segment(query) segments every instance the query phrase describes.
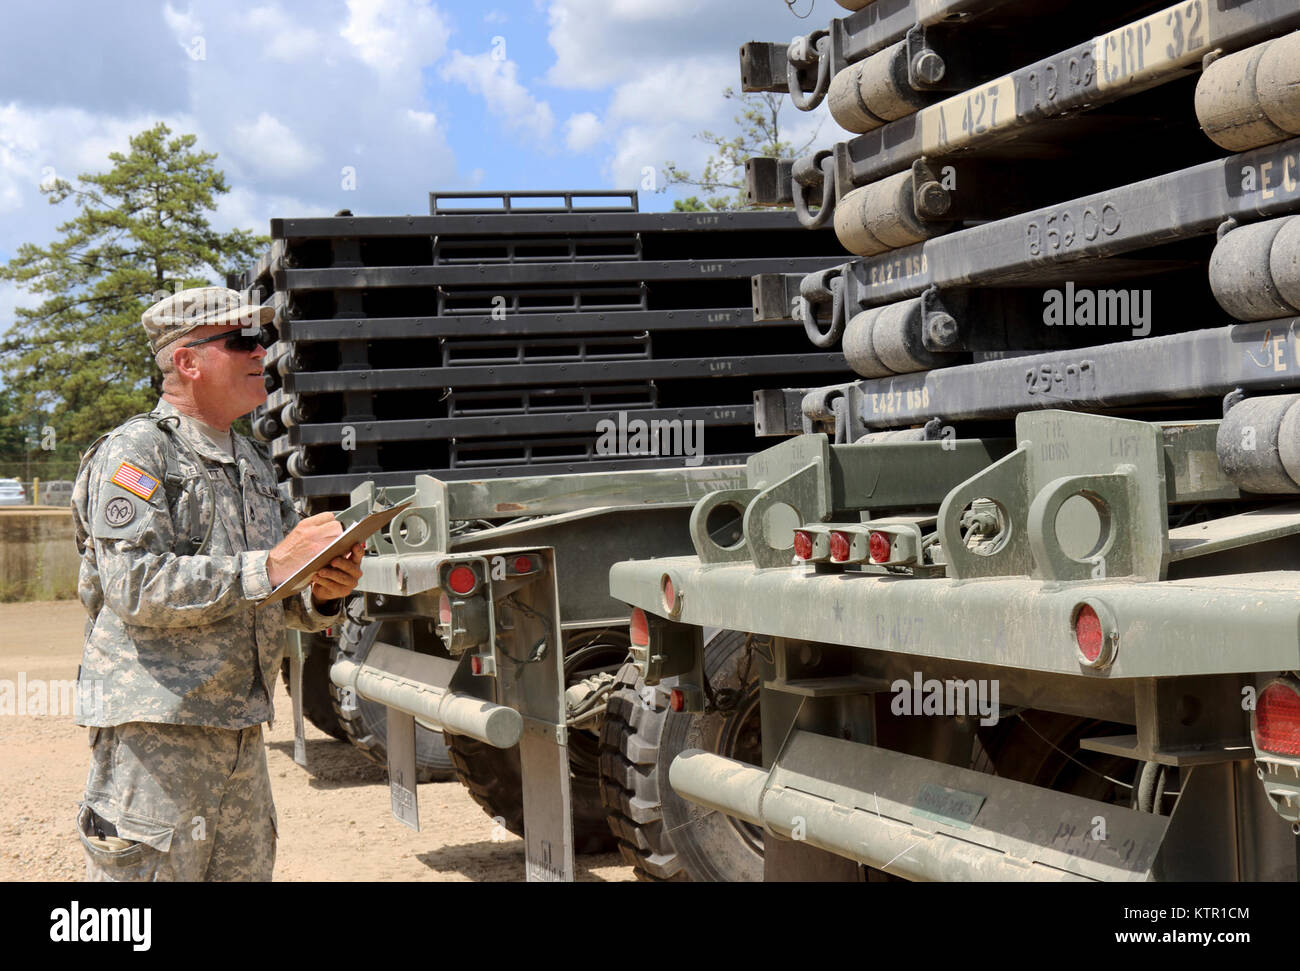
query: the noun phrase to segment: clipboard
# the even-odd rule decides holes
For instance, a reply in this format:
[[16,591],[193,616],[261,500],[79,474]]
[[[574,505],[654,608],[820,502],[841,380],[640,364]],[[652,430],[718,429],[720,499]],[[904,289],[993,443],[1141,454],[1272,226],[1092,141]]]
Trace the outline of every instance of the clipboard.
[[354,545],[360,543],[385,526],[413,503],[409,500],[394,507],[375,512],[354,523],[326,548],[317,554],[255,606],[260,607],[278,602],[307,588],[316,572],[336,558],[349,552]]

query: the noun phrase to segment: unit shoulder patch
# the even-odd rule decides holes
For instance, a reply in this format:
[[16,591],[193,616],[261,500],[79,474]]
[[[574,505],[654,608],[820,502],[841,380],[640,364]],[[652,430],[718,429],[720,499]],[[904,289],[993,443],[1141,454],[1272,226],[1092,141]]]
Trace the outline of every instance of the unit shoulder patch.
[[134,519],[136,512],[134,502],[121,496],[110,499],[105,506],[103,515],[106,523],[110,526],[115,527],[123,526],[129,523]]
[[150,500],[160,484],[158,479],[134,465],[124,461],[117,468],[110,481],[146,501]]

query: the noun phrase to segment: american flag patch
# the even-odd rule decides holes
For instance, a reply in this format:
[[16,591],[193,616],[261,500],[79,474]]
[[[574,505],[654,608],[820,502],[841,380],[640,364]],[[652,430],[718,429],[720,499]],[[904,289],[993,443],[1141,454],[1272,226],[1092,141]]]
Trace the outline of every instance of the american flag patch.
[[160,484],[158,480],[141,469],[127,462],[122,462],[111,478],[111,482],[147,501],[151,498]]

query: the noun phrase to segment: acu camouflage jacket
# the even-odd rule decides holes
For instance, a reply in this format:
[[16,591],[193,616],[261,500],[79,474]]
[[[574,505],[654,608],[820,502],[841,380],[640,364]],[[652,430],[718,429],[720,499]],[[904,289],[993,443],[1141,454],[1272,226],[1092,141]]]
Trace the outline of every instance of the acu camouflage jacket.
[[149,417],[127,421],[93,448],[77,476],[72,501],[81,559],[78,593],[90,616],[79,677],[82,699],[91,684],[102,683],[102,705],[80,711],[77,724],[104,727],[137,721],[240,729],[271,719],[275,677],[282,658],[284,626],[315,632],[339,620],[340,612],[325,616],[311,605],[311,590],[255,611],[254,604],[273,590],[267,575],[267,554],[299,520],[291,504],[278,493],[272,468],[247,439],[235,434],[233,462],[189,418],[162,399]]

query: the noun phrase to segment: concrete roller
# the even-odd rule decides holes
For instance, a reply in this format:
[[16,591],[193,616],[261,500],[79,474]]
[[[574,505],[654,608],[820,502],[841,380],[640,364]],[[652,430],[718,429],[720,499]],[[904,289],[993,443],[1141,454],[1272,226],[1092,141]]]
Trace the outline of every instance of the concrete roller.
[[1283,224],[1273,241],[1269,255],[1269,271],[1274,285],[1284,301],[1291,307],[1300,309],[1300,218],[1292,217],[1283,219]]
[[838,125],[847,131],[860,134],[870,131],[883,125],[884,121],[869,111],[863,102],[859,93],[863,63],[859,62],[848,66],[833,77],[827,89],[826,102],[833,118]]
[[895,373],[883,362],[875,351],[872,341],[872,334],[874,322],[885,308],[875,307],[858,313],[847,323],[842,340],[842,350],[849,365],[857,375],[867,378],[887,377]]
[[286,469],[290,476],[297,478],[303,478],[312,474],[315,470],[315,466],[305,449],[300,448],[290,453],[286,462]]
[[1236,152],[1274,143],[1300,133],[1300,31],[1218,59],[1207,68],[1198,83],[1195,95],[1195,108],[1198,119],[1207,136],[1222,148]]
[[1290,135],[1300,134],[1300,31],[1273,40],[1259,64],[1256,77],[1256,86],[1261,98],[1261,105],[1269,120]]
[[844,392],[842,388],[834,387],[813,389],[801,399],[801,413],[806,417],[815,421],[827,421],[834,420],[836,416],[835,402],[843,399]]
[[921,242],[945,230],[949,223],[925,223],[916,215],[912,171],[904,171],[869,185],[857,188],[844,195],[836,207],[834,222],[837,235],[842,245],[857,255],[869,256]]
[[866,217],[863,211],[863,204],[873,198],[867,194],[868,187],[862,187],[845,194],[836,205],[833,217],[833,223],[837,238],[847,251],[860,256],[871,256],[886,252],[891,248],[874,236],[866,227]]
[[916,216],[912,171],[904,171],[862,188],[866,194],[860,209],[867,230],[889,248],[898,248],[922,241],[937,233],[943,224],[926,224]]
[[925,348],[923,341],[923,325],[922,298],[918,297],[885,306],[872,325],[871,342],[874,351],[884,365],[896,373],[909,373],[931,369],[942,363],[942,358]]
[[1244,399],[1231,408],[1220,424],[1216,440],[1216,454],[1225,474],[1243,491],[1262,494],[1300,494],[1300,409],[1300,395],[1275,395]]
[[270,442],[283,433],[284,428],[273,413],[256,417],[252,422],[252,429],[254,437],[260,442]]
[[1239,227],[1225,234],[1214,249],[1209,266],[1209,278],[1212,290],[1220,306],[1235,318],[1245,321],[1268,320],[1300,314],[1300,217],[1285,216]]
[[850,132],[863,133],[879,127],[885,123],[910,115],[930,102],[927,96],[911,87],[908,78],[908,58],[906,41],[899,42],[843,69],[832,80],[828,88],[827,101],[832,115],[838,124]]

